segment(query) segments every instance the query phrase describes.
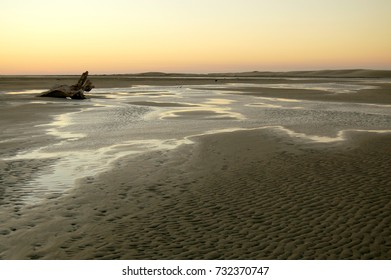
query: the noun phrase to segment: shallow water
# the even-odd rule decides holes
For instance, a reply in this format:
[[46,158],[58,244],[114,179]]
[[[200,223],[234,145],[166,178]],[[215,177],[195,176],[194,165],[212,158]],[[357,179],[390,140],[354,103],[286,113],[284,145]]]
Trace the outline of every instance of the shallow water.
[[294,89],[313,90],[317,90],[324,91],[336,94],[353,93],[357,92],[358,90],[369,89],[376,89],[377,86],[364,85],[360,84],[340,83],[332,82],[325,82],[321,83],[282,83],[264,84],[260,85],[252,84],[229,84],[230,86],[243,88],[244,87],[257,87],[279,89]]
[[[248,129],[265,129],[302,141],[317,143],[326,143],[344,141],[347,131],[370,131],[378,133],[391,132],[391,116],[390,105],[385,105],[308,101],[289,99],[236,95],[229,91],[230,87],[238,87],[238,84],[229,84],[226,88],[207,86],[142,86],[122,88],[94,89],[91,93],[92,98],[81,102],[70,100],[55,100],[27,98],[40,90],[8,92],[10,95],[19,96],[25,95],[26,98],[13,100],[1,106],[14,106],[27,103],[42,107],[63,104],[71,110],[53,115],[50,122],[39,124],[29,128],[34,137],[41,137],[43,132],[50,139],[34,149],[21,144],[16,153],[0,154],[0,159],[7,163],[40,159],[51,160],[50,166],[29,172],[35,173],[27,181],[15,179],[7,188],[18,188],[25,204],[38,202],[45,196],[65,192],[74,186],[78,179],[96,174],[109,169],[113,162],[122,157],[154,150],[173,149],[183,144],[191,144],[194,140],[194,136]],[[365,86],[358,84],[340,85],[336,83],[325,83],[321,88],[319,84],[291,84],[289,88],[319,89],[336,93],[352,93]],[[20,130],[14,129],[7,139],[1,139],[0,144],[15,141],[22,142],[26,126],[21,126]],[[269,87],[286,88],[284,84],[274,84]],[[244,86],[255,86],[248,84]]]

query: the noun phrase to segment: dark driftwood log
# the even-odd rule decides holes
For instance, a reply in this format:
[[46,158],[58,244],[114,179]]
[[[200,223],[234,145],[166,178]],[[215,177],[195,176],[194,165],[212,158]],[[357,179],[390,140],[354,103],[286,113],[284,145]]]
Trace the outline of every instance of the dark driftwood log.
[[44,92],[39,96],[43,97],[52,97],[61,98],[82,99],[86,99],[84,92],[88,92],[92,90],[94,86],[88,78],[88,71],[87,71],[83,73],[79,79],[78,83],[70,86],[66,85],[58,85],[54,86],[50,89],[48,91]]

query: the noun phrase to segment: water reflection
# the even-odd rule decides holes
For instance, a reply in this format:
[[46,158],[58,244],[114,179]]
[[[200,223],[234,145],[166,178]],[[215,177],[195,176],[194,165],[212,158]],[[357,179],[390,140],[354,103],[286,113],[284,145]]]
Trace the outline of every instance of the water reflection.
[[242,120],[246,118],[243,115],[239,113],[229,111],[229,109],[207,107],[209,108],[204,108],[188,110],[174,110],[162,112],[159,119],[172,119],[193,120]]
[[268,83],[262,84],[239,84],[235,83],[229,84],[231,87],[242,88],[261,88],[284,89],[295,89],[312,90],[316,90],[329,92],[334,94],[353,93],[362,90],[375,89],[379,87],[375,86],[360,84],[340,83],[332,82],[328,83],[324,82],[325,83],[276,83],[266,84]]
[[231,104],[235,102],[236,101],[231,99],[215,98],[211,98],[213,99],[208,99],[205,103],[205,104],[218,105],[227,105]]
[[[231,84],[224,88],[219,85],[193,86],[176,87],[172,86],[140,86],[128,88],[94,89],[89,100],[78,107],[76,112],[69,112],[56,114],[50,123],[39,125],[50,139],[36,149],[20,148],[20,152],[12,157],[1,159],[8,161],[36,159],[49,159],[53,160],[48,169],[39,171],[34,178],[27,183],[23,182],[24,186],[29,189],[26,201],[37,202],[49,193],[62,193],[74,186],[77,179],[95,175],[112,167],[114,162],[120,158],[156,150],[173,149],[183,144],[191,144],[194,137],[210,134],[243,130],[270,130],[300,141],[319,143],[331,143],[345,140],[347,133],[354,131],[384,133],[389,132],[390,116],[389,105],[335,103],[325,102],[226,94],[230,87],[260,87],[252,84]],[[339,93],[362,89],[366,85],[342,85],[331,83],[313,83],[311,84],[287,84],[261,85],[266,87],[319,89]],[[307,124],[314,124],[304,133],[293,128]],[[9,94],[41,93],[40,89]],[[19,131],[20,135],[14,135],[13,140],[23,138],[23,133]],[[48,100],[44,107],[52,105]]]
[[34,89],[32,90],[27,90],[13,91],[9,91],[5,92],[5,94],[16,95],[33,94],[39,94],[46,90],[47,89]]

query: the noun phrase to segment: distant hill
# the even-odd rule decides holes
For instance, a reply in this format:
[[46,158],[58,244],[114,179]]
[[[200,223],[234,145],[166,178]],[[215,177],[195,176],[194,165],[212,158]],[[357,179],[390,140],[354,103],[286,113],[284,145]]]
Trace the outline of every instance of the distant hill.
[[[189,78],[194,77],[202,78],[225,77],[246,77],[250,78],[263,77],[278,77],[285,78],[283,77],[312,78],[391,78],[391,70],[379,70],[357,69],[346,69],[344,70],[327,70],[305,71],[291,71],[283,72],[259,71],[228,73],[211,73],[207,74],[191,73],[175,73],[153,72],[148,72],[133,74],[93,74],[90,76],[110,77],[112,76],[149,78],[154,77],[156,78],[175,77]],[[79,75],[74,74],[72,75],[0,75],[0,77],[16,77],[23,76],[24,78],[55,77],[78,77]]]
[[355,69],[348,69],[346,70],[328,70],[306,71],[299,71],[277,72],[271,72],[267,71],[263,72],[255,71],[251,72],[229,73],[213,73],[207,75],[211,76],[221,76],[244,77],[319,77],[342,78],[391,78],[391,70],[377,70]]
[[323,78],[391,78],[391,70],[378,70],[356,69],[347,69],[343,70],[327,70],[305,71],[291,71],[283,72],[261,71],[244,72],[230,73],[211,73],[207,74],[175,73],[153,72],[149,72],[134,74],[119,74],[119,76],[146,77],[215,77],[282,77]]

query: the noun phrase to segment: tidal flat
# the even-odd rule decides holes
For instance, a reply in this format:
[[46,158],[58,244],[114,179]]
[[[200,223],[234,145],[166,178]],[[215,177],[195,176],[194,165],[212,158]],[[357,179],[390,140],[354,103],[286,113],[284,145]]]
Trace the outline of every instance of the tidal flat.
[[114,75],[90,77],[95,86],[85,101],[37,97],[39,93],[56,83],[73,83],[75,76],[0,76],[0,259],[391,259],[391,180],[389,167],[391,153],[391,78],[378,77],[295,77],[175,76],[156,77]]

